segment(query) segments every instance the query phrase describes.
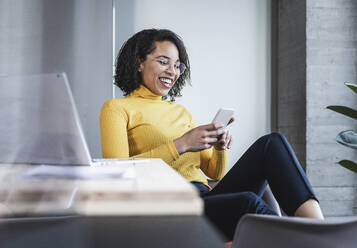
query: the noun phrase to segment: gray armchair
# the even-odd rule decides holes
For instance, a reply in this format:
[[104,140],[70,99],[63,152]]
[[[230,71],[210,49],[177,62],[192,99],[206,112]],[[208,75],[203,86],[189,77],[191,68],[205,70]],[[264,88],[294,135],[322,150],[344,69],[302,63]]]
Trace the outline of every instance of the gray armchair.
[[[268,184],[263,196],[263,200],[280,216],[274,216],[251,214],[244,215],[240,220],[235,231],[232,248],[287,248],[285,247],[294,248],[314,248],[318,247],[331,248],[341,247],[348,248],[357,248],[357,216],[353,217],[347,217],[333,218],[325,220],[320,220],[305,218],[281,216],[282,212]],[[213,181],[209,181],[210,185],[214,187],[217,182]]]
[[332,248],[340,247],[347,248],[353,248],[357,247],[357,217],[343,217],[324,220],[319,220],[306,218],[292,217],[284,217],[248,214],[242,217],[236,229],[232,247],[235,248],[268,248],[272,247],[277,248],[302,248],[317,248],[315,247]]

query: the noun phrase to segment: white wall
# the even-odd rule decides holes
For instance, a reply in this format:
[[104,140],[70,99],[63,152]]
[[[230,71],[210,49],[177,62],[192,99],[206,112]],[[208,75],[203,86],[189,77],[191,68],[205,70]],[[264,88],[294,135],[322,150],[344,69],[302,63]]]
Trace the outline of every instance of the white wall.
[[[120,47],[124,36],[128,37],[145,28],[168,28],[180,35],[184,41],[190,58],[192,75],[192,87],[188,86],[184,89],[182,98],[176,101],[185,106],[192,114],[198,124],[206,124],[210,122],[220,107],[230,107],[236,110],[236,121],[230,128],[234,138],[234,144],[230,151],[230,168],[256,138],[270,131],[270,0],[228,0],[214,1],[200,0],[192,1],[188,0],[176,1],[154,0],[141,0],[133,1],[117,0],[117,39],[117,51]],[[132,33],[128,30],[128,26],[132,27]]]

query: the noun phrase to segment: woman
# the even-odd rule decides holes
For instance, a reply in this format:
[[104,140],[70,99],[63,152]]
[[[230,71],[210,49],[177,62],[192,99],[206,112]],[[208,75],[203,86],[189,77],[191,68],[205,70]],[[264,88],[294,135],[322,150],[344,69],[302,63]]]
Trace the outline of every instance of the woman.
[[[182,89],[190,77],[189,59],[182,41],[176,34],[168,30],[149,29],[137,33],[124,44],[119,53],[116,66],[115,84],[124,92],[125,98],[108,100],[103,106],[100,118],[103,158],[161,158],[197,187],[205,204],[205,214],[231,241],[239,218],[246,213],[277,214],[260,198],[268,182],[283,210],[289,215],[317,218],[323,218],[317,199],[292,149],[284,136],[276,133],[264,136],[257,140],[246,152],[226,175],[227,161],[227,150],[232,146],[232,135],[219,124],[196,125],[188,111],[174,102],[175,97],[179,96]],[[210,188],[200,169],[209,177],[220,181],[214,189]],[[165,101],[168,96],[171,101]]]

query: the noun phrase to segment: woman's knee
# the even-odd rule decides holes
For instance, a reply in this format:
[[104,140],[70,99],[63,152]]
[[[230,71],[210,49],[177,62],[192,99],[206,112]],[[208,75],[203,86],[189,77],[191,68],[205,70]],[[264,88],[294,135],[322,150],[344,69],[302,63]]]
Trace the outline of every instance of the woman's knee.
[[269,139],[275,141],[281,142],[281,141],[286,139],[286,137],[282,134],[278,132],[273,132],[269,134],[268,135]]
[[288,142],[286,138],[283,134],[277,132],[273,132],[264,136],[263,137],[265,138],[266,144],[273,144],[280,145]]
[[259,141],[267,142],[268,141],[281,141],[282,139],[286,139],[286,137],[282,134],[278,132],[272,132],[272,133],[261,136],[258,140]]

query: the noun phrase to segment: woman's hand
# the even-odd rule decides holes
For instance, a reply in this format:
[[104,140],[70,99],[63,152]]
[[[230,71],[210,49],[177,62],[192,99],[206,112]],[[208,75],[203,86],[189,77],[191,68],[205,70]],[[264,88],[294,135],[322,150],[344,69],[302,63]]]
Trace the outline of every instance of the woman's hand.
[[217,123],[199,126],[187,132],[179,138],[174,140],[174,144],[179,154],[182,154],[186,152],[195,152],[210,148],[211,148],[213,144],[218,142],[221,138],[220,136],[225,132],[222,124]]
[[232,136],[229,132],[228,130],[224,130],[224,133],[220,136],[218,141],[214,144],[215,149],[217,150],[221,150],[230,149],[230,148],[232,145]]
[[[214,145],[215,149],[217,150],[221,150],[230,149],[231,146],[233,141],[232,136],[229,131],[225,129],[223,134],[219,137],[219,139]],[[235,119],[232,117],[227,125],[231,124]]]

